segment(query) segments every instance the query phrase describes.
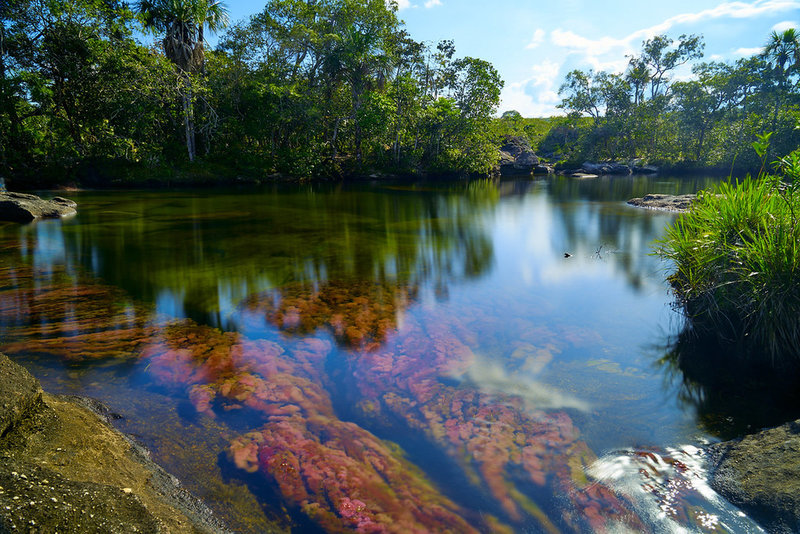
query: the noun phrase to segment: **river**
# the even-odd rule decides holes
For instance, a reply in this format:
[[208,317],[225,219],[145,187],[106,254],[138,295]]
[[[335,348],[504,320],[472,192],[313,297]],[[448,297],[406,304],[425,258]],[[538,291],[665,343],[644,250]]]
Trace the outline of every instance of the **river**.
[[0,223],[0,350],[30,369],[50,392],[97,397],[119,416],[117,426],[150,448],[155,459],[178,477],[236,531],[489,532],[758,532],[757,525],[706,487],[702,448],[739,424],[705,404],[664,356],[683,325],[664,280],[671,268],[651,250],[676,215],[627,207],[625,199],[650,193],[686,194],[713,184],[713,178],[665,178],[636,176],[577,180],[558,176],[539,180],[400,184],[290,185],[224,190],[75,192],[79,214],[66,220],[22,225]]

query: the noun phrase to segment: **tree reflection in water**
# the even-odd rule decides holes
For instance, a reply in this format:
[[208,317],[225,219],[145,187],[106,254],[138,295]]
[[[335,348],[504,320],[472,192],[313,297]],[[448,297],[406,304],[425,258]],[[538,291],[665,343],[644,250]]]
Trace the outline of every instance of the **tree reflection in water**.
[[[569,322],[562,330],[539,323],[526,307],[542,298],[480,303],[459,298],[459,309],[431,305],[431,299],[445,299],[452,289],[487,278],[495,266],[495,236],[489,234],[498,201],[536,200],[519,211],[524,217],[538,208],[542,193],[558,198],[559,180],[539,191],[541,184],[476,182],[467,187],[394,188],[390,196],[366,190],[299,188],[286,195],[173,195],[165,192],[150,198],[125,197],[113,205],[101,202],[62,226],[40,225],[0,234],[0,349],[24,358],[58,359],[71,366],[118,365],[146,395],[163,387],[201,415],[232,429],[224,455],[243,477],[259,476],[277,490],[285,505],[329,530],[398,531],[480,530],[599,531],[620,526],[647,531],[623,499],[586,476],[585,469],[595,459],[570,417],[585,404],[529,381],[558,354],[575,353],[580,335]],[[547,204],[554,229],[584,260],[603,244],[626,252],[610,263],[632,280],[646,278],[653,267],[637,250],[659,226],[650,218],[628,218],[626,207],[596,203],[584,208]],[[592,260],[567,264],[576,270],[591,267]],[[494,298],[494,287],[481,289],[484,300]],[[562,258],[545,258],[563,272]],[[509,340],[508,317],[517,325]],[[516,280],[503,280],[517,292]],[[600,336],[587,331],[593,345]]]
[[[333,329],[361,328],[370,335],[342,336],[341,343],[359,347],[340,354],[326,338],[303,335],[265,339],[250,338],[180,319],[169,319],[135,304],[116,288],[76,280],[57,269],[48,272],[50,284],[34,283],[43,274],[26,265],[3,266],[4,281],[0,297],[0,315],[6,335],[2,349],[13,355],[46,355],[74,363],[129,361],[145,376],[189,400],[201,414],[225,420],[233,413],[240,436],[233,438],[227,454],[243,472],[259,471],[277,486],[286,504],[302,512],[328,531],[353,528],[367,532],[452,531],[467,532],[475,528],[501,531],[509,526],[537,523],[544,532],[601,530],[621,522],[643,527],[612,492],[586,479],[584,469],[594,458],[565,412],[533,410],[513,395],[487,394],[474,387],[449,383],[444,379],[467,369],[474,362],[469,333],[456,318],[433,315],[399,325],[386,322],[387,302],[370,302],[372,295],[387,294],[407,303],[408,291],[397,288],[365,291],[365,285],[332,284],[340,298],[327,300],[346,307],[322,309],[322,318],[304,319],[300,313],[318,313],[320,308],[300,303],[302,297],[318,302],[318,292],[290,293],[298,314],[296,322],[276,314],[273,301],[253,297],[242,304],[242,322],[272,320],[296,335],[298,325],[326,324]],[[481,510],[474,510],[447,496],[407,459],[398,445],[382,440],[410,430],[460,469],[475,494],[484,498]],[[353,410],[361,415],[362,425],[339,418],[332,397],[342,388],[352,393]],[[552,503],[554,495],[566,496],[571,505]],[[363,345],[364,339],[373,342],[383,335],[383,346]],[[35,320],[23,325],[21,313]]]
[[766,355],[748,354],[744,356],[736,345],[721,343],[717,335],[702,336],[687,325],[676,335],[669,340],[658,363],[666,370],[669,383],[678,385],[679,399],[697,412],[699,419],[709,432],[723,439],[732,439],[767,427],[776,426],[800,417],[800,384],[797,379],[797,369],[775,368]]

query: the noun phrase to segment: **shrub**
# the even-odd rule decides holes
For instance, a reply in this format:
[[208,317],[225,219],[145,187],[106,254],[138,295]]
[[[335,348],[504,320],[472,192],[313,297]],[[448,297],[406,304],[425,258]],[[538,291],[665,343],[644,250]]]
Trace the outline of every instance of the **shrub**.
[[[665,238],[658,243],[657,253],[674,261],[676,269],[669,279],[678,301],[696,334],[714,336],[733,343],[737,353],[746,357],[769,357],[775,365],[797,365],[800,361],[800,227],[797,218],[800,214],[800,150],[778,162],[776,175],[762,171],[758,177],[724,183],[712,191],[701,192],[691,210],[669,227]],[[766,147],[754,144],[762,157]]]

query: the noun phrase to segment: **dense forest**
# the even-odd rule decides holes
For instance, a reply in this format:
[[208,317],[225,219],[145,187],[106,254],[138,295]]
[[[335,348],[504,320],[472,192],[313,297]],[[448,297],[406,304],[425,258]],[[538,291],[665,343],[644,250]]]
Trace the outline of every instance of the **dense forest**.
[[[95,185],[149,175],[167,180],[180,176],[309,176],[334,178],[379,172],[399,174],[490,174],[496,166],[505,136],[524,136],[539,153],[563,166],[590,160],[640,160],[675,167],[746,166],[758,163],[749,145],[757,135],[772,130],[775,154],[785,154],[798,145],[800,46],[794,29],[770,36],[763,54],[728,63],[700,63],[704,44],[698,36],[657,36],[645,42],[624,73],[571,71],[561,89],[566,117],[530,120],[511,110],[496,117],[503,83],[496,69],[484,59],[458,56],[454,42],[423,43],[413,40],[397,16],[397,5],[380,0],[269,0],[261,13],[231,25],[223,3],[211,0],[141,0],[132,4],[113,0],[11,0],[0,5],[0,175],[22,187],[72,179]],[[206,35],[217,33],[218,44],[211,50]],[[675,75],[692,63],[693,77]]]
[[[261,13],[244,22],[229,25],[223,4],[205,0],[141,0],[130,9],[125,3],[101,0],[22,0],[3,3],[0,42],[0,122],[2,126],[0,165],[11,176],[30,176],[44,169],[85,168],[89,173],[110,163],[163,171],[192,162],[212,163],[228,169],[337,177],[370,168],[487,173],[498,157],[488,127],[497,109],[502,82],[492,65],[478,58],[458,57],[453,43],[445,40],[432,47],[412,40],[396,16],[397,6],[380,0],[270,0]],[[206,32],[225,29],[214,51],[206,45]],[[140,43],[147,38],[143,31],[152,34],[158,44],[149,47]]]

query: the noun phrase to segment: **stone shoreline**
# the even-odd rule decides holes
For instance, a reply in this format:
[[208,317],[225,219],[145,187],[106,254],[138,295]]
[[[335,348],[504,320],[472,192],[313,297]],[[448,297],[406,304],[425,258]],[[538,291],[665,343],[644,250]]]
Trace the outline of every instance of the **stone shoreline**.
[[656,210],[681,213],[689,210],[692,204],[698,196],[694,194],[677,195],[655,194],[649,194],[639,198],[634,198],[627,201],[627,204],[637,207]]
[[725,498],[742,509],[772,533],[787,534],[800,532],[800,420],[734,440],[713,445],[709,448],[711,471],[711,486]]
[[74,533],[97,532],[229,533],[208,507],[180,486],[179,481],[153,462],[146,450],[112,427],[107,420],[107,410],[97,401],[76,397],[52,395],[42,391],[38,381],[21,367],[0,353],[0,533],[13,531]]

